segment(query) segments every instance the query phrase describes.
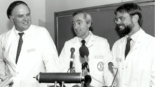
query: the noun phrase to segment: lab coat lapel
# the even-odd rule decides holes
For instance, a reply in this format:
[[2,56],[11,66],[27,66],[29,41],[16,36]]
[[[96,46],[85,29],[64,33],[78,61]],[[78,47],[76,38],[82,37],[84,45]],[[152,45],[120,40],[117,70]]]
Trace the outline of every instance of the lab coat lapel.
[[[27,50],[31,47],[31,45],[33,42],[34,38],[32,37],[33,33],[33,26],[29,26],[31,27],[25,32],[25,37],[23,41],[22,48],[22,50],[20,54],[22,55],[20,56],[19,57],[17,65],[17,68],[22,67],[23,63],[25,62],[25,58],[27,58],[28,54]],[[25,66],[25,65],[24,64],[24,66]]]
[[[16,54],[14,56],[14,52],[18,49],[13,47],[15,46],[13,45],[17,44],[15,43],[18,37],[17,36],[14,29],[16,28],[13,27],[8,35],[7,40],[5,45],[8,46],[10,46],[5,48],[5,50],[8,52],[5,52],[5,57],[7,58],[4,58],[4,59],[6,63],[7,65],[8,63],[8,69],[9,67],[10,71],[12,74],[16,72],[16,66],[15,61],[13,57],[17,57],[15,56]],[[12,43],[11,45],[9,44]]]
[[[143,46],[140,46],[144,43],[142,42],[147,40],[144,39],[148,39],[146,37],[146,33],[143,31],[139,36],[137,40],[131,49],[127,56],[126,61],[127,62],[131,59],[130,56],[131,58],[134,54],[134,56],[138,56],[137,53],[141,50],[137,50]],[[140,57],[135,58],[135,62],[136,60],[138,65],[138,61]]]
[[117,50],[118,54],[118,57],[120,57],[120,61],[124,61],[125,57],[124,52],[125,51],[124,48],[126,41],[126,37],[123,37],[118,47],[118,52]]
[[132,47],[130,52],[129,53],[139,48],[140,46],[141,48],[141,45],[146,38],[146,33],[143,31],[139,36],[134,46]]
[[[124,52],[124,48],[126,40],[126,37],[124,37],[120,39],[120,43],[118,44],[118,48],[116,50],[116,55],[115,53],[116,57],[116,61],[119,67],[123,67],[125,63],[125,57]],[[121,70],[120,74],[123,74]]]
[[93,46],[95,41],[95,37],[93,33],[92,34],[86,45],[88,48],[92,47]]

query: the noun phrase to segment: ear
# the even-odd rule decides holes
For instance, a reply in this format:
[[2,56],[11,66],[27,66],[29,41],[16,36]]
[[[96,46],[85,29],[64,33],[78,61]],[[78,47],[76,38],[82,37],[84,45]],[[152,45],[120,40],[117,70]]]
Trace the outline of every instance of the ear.
[[89,28],[91,25],[91,21],[88,21],[87,23]]
[[14,17],[13,16],[9,16],[11,22],[15,22],[13,21]]
[[135,22],[138,23],[139,18],[140,17],[136,14],[132,16],[132,20],[135,24]]

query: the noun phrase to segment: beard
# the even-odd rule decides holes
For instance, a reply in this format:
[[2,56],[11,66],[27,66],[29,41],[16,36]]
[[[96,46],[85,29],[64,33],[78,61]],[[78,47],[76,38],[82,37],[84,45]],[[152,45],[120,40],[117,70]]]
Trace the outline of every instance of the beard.
[[[116,29],[120,34],[125,35],[129,34],[130,33],[132,29],[130,25],[126,25],[126,26],[123,24],[118,24],[120,25],[116,25]],[[124,27],[124,29],[120,28],[120,26]]]

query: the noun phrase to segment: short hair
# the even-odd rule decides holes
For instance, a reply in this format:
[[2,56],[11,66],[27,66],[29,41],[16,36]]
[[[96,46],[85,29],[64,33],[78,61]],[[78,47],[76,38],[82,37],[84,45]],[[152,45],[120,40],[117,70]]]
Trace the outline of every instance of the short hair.
[[116,16],[117,12],[122,12],[120,13],[126,12],[130,14],[130,16],[134,16],[136,13],[139,17],[138,22],[141,27],[142,25],[142,21],[143,23],[142,19],[142,15],[141,11],[142,11],[140,7],[141,6],[136,5],[138,4],[132,3],[126,3],[120,6],[114,11],[114,12]]
[[27,6],[29,8],[27,4],[25,2],[21,1],[16,1],[12,2],[9,6],[7,10],[7,16],[10,20],[10,17],[12,14],[13,9],[17,6],[23,4]]
[[85,19],[87,24],[90,23],[91,25],[89,29],[91,31],[93,31],[92,26],[92,21],[93,23],[91,15],[88,13],[84,11],[80,11],[82,10],[75,12],[74,12],[72,16],[74,17],[75,16],[79,14],[83,14],[84,15],[84,19]]

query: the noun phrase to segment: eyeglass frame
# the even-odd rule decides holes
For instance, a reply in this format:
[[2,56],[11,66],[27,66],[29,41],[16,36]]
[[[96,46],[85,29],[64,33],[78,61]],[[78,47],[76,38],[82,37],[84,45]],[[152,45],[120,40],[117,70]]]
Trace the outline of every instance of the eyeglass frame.
[[114,21],[116,23],[118,23],[120,20],[121,22],[125,20],[126,17],[132,17],[130,16],[122,16],[115,18]]

